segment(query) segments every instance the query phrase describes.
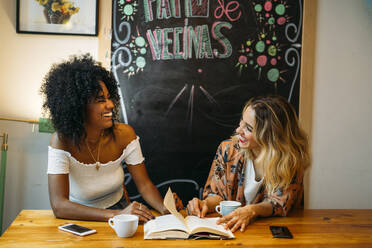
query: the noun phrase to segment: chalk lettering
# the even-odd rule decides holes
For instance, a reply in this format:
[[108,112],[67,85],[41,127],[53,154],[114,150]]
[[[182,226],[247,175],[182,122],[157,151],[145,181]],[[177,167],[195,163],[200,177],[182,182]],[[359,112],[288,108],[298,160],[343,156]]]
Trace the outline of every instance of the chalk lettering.
[[174,34],[173,51],[174,59],[181,59],[183,58],[183,54],[184,53],[180,52],[180,40],[179,35],[182,34],[184,29],[181,27],[177,27],[175,28],[174,29]]
[[229,14],[234,12],[240,7],[239,2],[235,1],[232,1],[228,2],[225,6],[225,1],[223,0],[217,0],[219,4],[219,6],[215,9],[214,14],[215,18],[219,19],[221,19],[225,14],[229,21],[234,22],[232,21],[237,21],[240,17],[242,13],[240,10],[235,18],[230,17],[232,16]]
[[173,41],[172,39],[169,39],[168,34],[173,32],[173,28],[165,28],[164,30],[163,28],[163,33],[162,37],[163,37],[162,55],[162,59],[165,60],[173,59],[173,54],[169,53],[169,49],[168,51],[169,45],[171,45]]
[[171,0],[170,5],[171,3],[172,16],[176,18],[180,18],[181,16],[181,11],[180,6],[181,8],[180,1],[181,0]]
[[157,0],[157,19],[169,19],[171,17],[171,13],[169,1],[167,0]]
[[152,3],[156,0],[143,0],[144,11],[145,21],[148,22],[153,20]]
[[215,49],[213,51],[214,53],[217,58],[226,58],[231,56],[232,52],[232,47],[230,41],[221,33],[221,29],[224,28],[226,28],[231,29],[232,25],[230,23],[226,22],[215,22],[212,27],[212,37],[218,41],[224,48],[224,52],[222,54],[217,51],[219,50]]
[[198,58],[199,56],[199,49],[201,40],[200,38],[201,30],[201,26],[197,26],[194,28],[190,26],[189,26],[187,30],[188,30],[188,33],[183,35],[188,35],[190,41],[188,45],[189,45],[187,50],[189,55],[188,58],[191,59],[192,57],[192,48],[194,45],[195,58]]
[[147,30],[146,34],[150,47],[152,55],[153,60],[160,60],[161,56],[161,52],[162,50],[161,46],[162,46],[159,41],[161,41],[161,33],[162,33],[160,29],[157,29],[152,32],[150,31],[152,30]]
[[209,32],[207,24],[202,26],[201,39],[201,45],[199,48],[199,59],[206,58],[212,59],[213,57]]
[[209,0],[185,0],[185,16],[188,17],[208,17],[209,13]]
[[[221,32],[223,28],[231,29],[232,25],[227,22],[215,22],[212,26],[211,35],[207,24],[195,26],[197,27],[188,26],[186,21],[184,27],[166,28],[163,29],[147,30],[146,34],[152,55],[152,60],[193,59],[191,58],[201,59],[226,58],[231,56],[232,52],[232,47],[230,42]],[[219,53],[218,49],[212,49],[211,36],[223,47],[223,52]],[[182,46],[183,51],[180,50]],[[172,48],[172,51],[168,50]]]

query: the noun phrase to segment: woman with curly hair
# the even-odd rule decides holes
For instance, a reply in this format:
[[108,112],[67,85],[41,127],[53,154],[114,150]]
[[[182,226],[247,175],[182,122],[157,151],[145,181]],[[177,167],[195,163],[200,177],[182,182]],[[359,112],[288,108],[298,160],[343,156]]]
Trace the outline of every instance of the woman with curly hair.
[[293,107],[281,96],[256,97],[248,101],[244,107],[240,123],[231,139],[222,142],[218,148],[203,193],[203,200],[196,198],[189,201],[187,208],[189,214],[196,215],[203,217],[206,213],[215,211],[215,207],[223,200],[232,200],[241,202],[242,206],[236,209],[227,215],[219,219],[217,223],[225,223],[233,232],[239,229],[243,232],[247,226],[258,217],[279,216],[286,216],[293,206],[301,203],[303,192],[303,175],[310,162],[307,137],[300,127]]
[[125,162],[140,194],[151,206],[161,213],[166,212],[161,195],[149,178],[145,167],[138,137],[131,126],[117,122],[119,99],[117,86],[111,74],[88,55],[73,56],[70,60],[52,66],[45,78],[40,91],[45,97],[43,108],[49,112],[54,127],[56,131],[52,136],[48,152],[48,179],[50,202],[54,213],[57,218],[104,221],[118,214],[130,213],[138,216],[141,221],[146,221],[154,217],[146,206],[136,202],[130,203],[123,185],[124,177],[122,162]]

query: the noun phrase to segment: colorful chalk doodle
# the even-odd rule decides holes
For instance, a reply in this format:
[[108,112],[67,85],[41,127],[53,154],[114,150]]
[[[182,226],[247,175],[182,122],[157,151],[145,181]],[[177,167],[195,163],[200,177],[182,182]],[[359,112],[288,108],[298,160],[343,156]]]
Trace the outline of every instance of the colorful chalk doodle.
[[[298,111],[299,97],[302,30],[302,10],[303,0],[113,0],[113,23],[111,63],[112,71],[120,89],[122,121],[131,124],[141,139],[141,144],[146,160],[146,166],[155,184],[164,187],[169,183],[177,193],[177,184],[182,184],[178,190],[186,202],[195,195],[199,196],[209,171],[211,160],[220,141],[230,137],[239,121],[242,106],[252,96],[268,94],[279,94],[288,99]],[[136,191],[132,181],[127,180],[129,191]],[[133,192],[132,199],[138,199],[139,195]]]
[[[289,22],[290,17],[286,13],[288,6],[286,1],[270,0],[266,0],[262,3],[258,1],[253,1],[252,3],[256,18],[257,24],[257,28],[262,31],[256,35],[258,37],[251,37],[241,45],[241,49],[238,51],[242,54],[238,57],[236,66],[240,75],[242,70],[250,66],[258,70],[258,80],[260,80],[262,75],[262,71],[265,72],[264,76],[271,82],[273,82],[276,90],[278,81],[285,82],[287,81],[280,75],[286,72],[286,70],[279,71],[278,63],[282,58],[283,56],[279,41],[275,33],[285,28],[285,24]],[[291,91],[288,99],[290,100],[293,92]]]
[[137,11],[137,8],[138,4],[136,0],[120,0],[118,3],[119,9],[118,9],[122,16],[121,19],[124,20],[129,21],[133,21]]
[[266,75],[268,80],[275,83],[280,79],[284,82],[284,79],[280,78],[280,74],[279,70],[275,67],[281,58],[280,53],[281,52],[280,45],[275,41],[277,40],[275,34],[270,38],[267,34],[262,32],[258,36],[257,41],[247,40],[245,43],[241,45],[241,49],[239,51],[241,54],[236,65],[239,69],[239,76],[241,73],[242,69],[247,68],[248,65],[259,71],[258,72],[258,79],[261,80],[262,69],[269,68]]

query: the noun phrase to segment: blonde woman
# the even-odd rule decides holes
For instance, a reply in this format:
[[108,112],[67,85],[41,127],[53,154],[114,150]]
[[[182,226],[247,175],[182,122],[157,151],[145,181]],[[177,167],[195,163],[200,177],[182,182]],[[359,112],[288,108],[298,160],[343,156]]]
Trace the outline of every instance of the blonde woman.
[[242,203],[242,207],[238,208],[226,216],[219,219],[217,223],[225,223],[233,232],[239,229],[243,232],[247,226],[258,217],[279,216],[285,216],[293,207],[301,202],[303,193],[303,175],[310,162],[307,137],[299,126],[296,114],[292,106],[283,98],[279,96],[271,96],[267,97],[260,97],[249,100],[244,107],[240,123],[236,130],[236,134],[230,139],[222,142],[218,148],[203,193],[203,200],[195,198],[188,202],[187,210],[189,214],[196,215],[203,217],[208,213],[214,212],[217,205],[223,200],[234,200]]

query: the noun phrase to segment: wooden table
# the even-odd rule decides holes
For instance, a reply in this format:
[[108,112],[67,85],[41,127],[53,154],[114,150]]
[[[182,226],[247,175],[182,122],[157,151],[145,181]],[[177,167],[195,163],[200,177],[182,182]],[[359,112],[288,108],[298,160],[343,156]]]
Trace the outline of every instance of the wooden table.
[[[118,248],[139,247],[161,248],[166,247],[246,247],[372,247],[372,210],[296,210],[287,217],[276,217],[261,219],[250,225],[243,234],[239,231],[235,232],[236,240],[143,240],[143,225],[140,225],[134,237],[130,238],[118,238],[113,230],[104,222],[74,221],[70,220],[56,219],[51,210],[23,210],[0,239],[0,247],[71,247],[114,247]],[[74,223],[98,230],[96,234],[81,237],[58,230],[58,226],[67,223]],[[269,229],[269,225],[283,225],[288,226],[294,237],[293,239],[274,239]]]

